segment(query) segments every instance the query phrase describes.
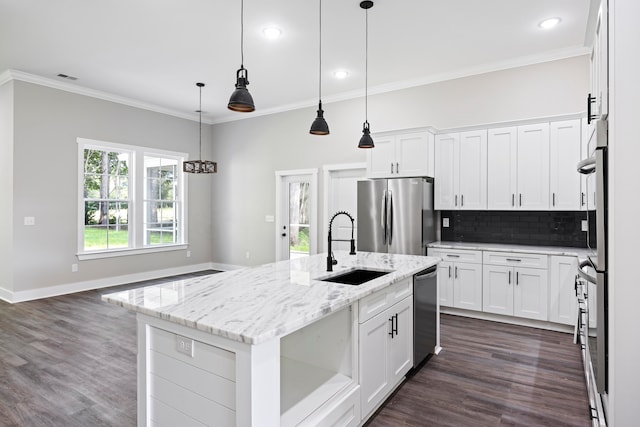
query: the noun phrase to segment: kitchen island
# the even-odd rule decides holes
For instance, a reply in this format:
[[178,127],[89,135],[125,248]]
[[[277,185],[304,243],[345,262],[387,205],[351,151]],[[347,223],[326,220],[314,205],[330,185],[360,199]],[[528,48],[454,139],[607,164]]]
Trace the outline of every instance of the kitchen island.
[[[368,418],[401,381],[412,365],[413,305],[413,275],[438,263],[439,258],[362,252],[352,256],[337,250],[334,254],[338,262],[333,272],[326,272],[326,254],[270,264],[104,295],[103,300],[137,312],[138,332],[138,425],[286,426],[291,425],[359,425]],[[389,273],[357,286],[321,281],[352,269],[370,269]]]

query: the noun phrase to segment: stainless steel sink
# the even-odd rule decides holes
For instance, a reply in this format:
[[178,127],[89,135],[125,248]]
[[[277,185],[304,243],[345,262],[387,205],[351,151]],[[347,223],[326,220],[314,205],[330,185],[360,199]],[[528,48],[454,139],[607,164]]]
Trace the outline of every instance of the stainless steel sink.
[[364,269],[355,269],[339,274],[317,280],[329,282],[352,285],[360,285],[367,282],[390,273],[392,271],[384,271]]

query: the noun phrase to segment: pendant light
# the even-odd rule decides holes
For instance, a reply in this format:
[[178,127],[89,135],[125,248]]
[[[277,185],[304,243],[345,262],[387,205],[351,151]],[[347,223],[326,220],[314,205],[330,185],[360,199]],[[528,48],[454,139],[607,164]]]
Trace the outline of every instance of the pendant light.
[[368,10],[374,5],[373,1],[365,0],[360,3],[360,7],[365,10],[366,29],[365,38],[365,121],[363,125],[363,134],[358,145],[359,148],[374,148],[374,142],[370,135],[370,132],[368,118]]
[[[201,173],[209,174],[210,173],[217,173],[217,163],[215,162],[204,160],[192,160],[183,162],[183,172],[200,174]],[[200,94],[199,110],[197,111],[199,114],[199,151],[200,155],[199,159],[202,159],[202,88],[206,85],[203,83],[195,83],[198,88],[199,86]]]
[[255,107],[253,99],[247,88],[248,82],[248,72],[243,66],[244,58],[244,0],[241,0],[241,67],[237,71],[235,89],[231,96],[228,104],[228,108],[233,111],[242,112],[251,112],[255,110]]
[[328,125],[326,121],[323,116],[324,112],[322,108],[322,103],[321,98],[322,88],[321,84],[322,80],[322,0],[319,0],[319,101],[317,113],[317,116],[312,125],[310,129],[310,134],[317,135],[326,135],[330,134]]

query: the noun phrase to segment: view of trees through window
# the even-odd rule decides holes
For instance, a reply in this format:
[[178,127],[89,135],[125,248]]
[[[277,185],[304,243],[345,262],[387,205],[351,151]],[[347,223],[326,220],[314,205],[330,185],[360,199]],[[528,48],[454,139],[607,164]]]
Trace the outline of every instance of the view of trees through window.
[[[84,206],[83,243],[82,251],[96,251],[153,246],[182,243],[180,232],[182,209],[182,202],[179,183],[181,158],[161,155],[142,154],[142,150],[134,147],[120,149],[86,145],[83,149],[83,201]],[[134,198],[134,178],[143,185],[138,187],[140,194]],[[136,172],[135,165],[139,163],[134,158],[143,159],[140,169]],[[133,157],[139,154],[144,157]]]
[[289,239],[290,255],[301,254],[309,254],[309,195],[310,187],[309,182],[295,182],[289,184],[289,199],[290,203],[289,210],[289,218],[290,226]]

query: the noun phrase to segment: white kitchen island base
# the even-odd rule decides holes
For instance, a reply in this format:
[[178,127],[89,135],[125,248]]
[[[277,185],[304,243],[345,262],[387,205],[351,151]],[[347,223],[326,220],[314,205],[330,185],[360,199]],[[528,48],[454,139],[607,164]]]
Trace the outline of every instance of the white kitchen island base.
[[[137,312],[138,346],[138,426],[238,426],[242,427],[311,426],[360,426],[366,421],[402,381],[413,364],[413,275],[436,264],[440,259],[420,256],[362,253],[356,256],[335,252],[339,263],[335,273],[326,272],[325,256],[321,255],[157,285],[104,295],[102,299]],[[327,282],[322,279],[356,269],[366,269],[384,272],[382,276],[357,286]]]

